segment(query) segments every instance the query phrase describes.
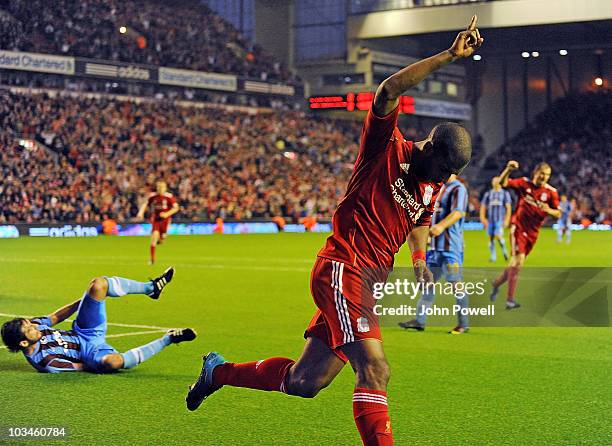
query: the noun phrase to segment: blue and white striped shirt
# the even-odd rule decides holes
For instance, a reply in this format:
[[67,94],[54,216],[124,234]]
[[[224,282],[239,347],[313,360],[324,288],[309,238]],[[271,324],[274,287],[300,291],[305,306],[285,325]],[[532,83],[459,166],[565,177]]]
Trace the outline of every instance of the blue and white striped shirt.
[[504,189],[497,190],[491,189],[484,194],[481,204],[486,206],[487,218],[488,222],[502,223],[506,216],[506,205],[512,203],[510,193]]
[[51,327],[51,319],[48,317],[38,317],[30,320],[33,324],[37,324],[36,329],[41,332],[42,336],[36,345],[36,348],[31,355],[24,354],[29,363],[39,371],[43,372],[56,373],[67,371],[75,371],[81,369],[74,364],[81,364],[81,341],[74,330],[59,330]]
[[[467,207],[468,195],[466,187],[458,179],[444,185],[444,187],[438,198],[432,221],[432,226],[441,221],[454,211],[458,211],[465,214]],[[463,227],[465,218],[464,216],[448,228],[441,234],[431,239],[431,250],[444,251],[463,252]]]

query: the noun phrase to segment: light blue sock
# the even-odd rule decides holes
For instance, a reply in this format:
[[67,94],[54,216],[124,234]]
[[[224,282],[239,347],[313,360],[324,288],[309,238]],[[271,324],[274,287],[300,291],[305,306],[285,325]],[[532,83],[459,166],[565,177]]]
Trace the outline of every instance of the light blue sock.
[[562,229],[559,228],[557,231],[557,242],[561,242],[563,237],[563,233]]
[[427,317],[425,313],[425,310],[431,307],[435,298],[435,293],[424,293],[417,303],[417,314],[416,319],[419,324],[425,325]]
[[490,258],[492,261],[496,261],[496,260],[495,242],[493,238],[489,243]]
[[571,231],[572,230],[568,229],[566,231],[566,243],[570,243],[571,239]]
[[147,282],[140,282],[115,276],[111,277],[106,277],[108,284],[108,288],[107,295],[111,297],[119,297],[128,294],[145,294],[147,295],[153,292],[153,284],[151,281]]
[[167,346],[171,344],[169,334],[162,337],[145,345],[130,350],[121,354],[124,361],[123,369],[130,369],[147,360],[156,354],[162,351]]
[[505,241],[503,238],[498,241],[502,249],[502,250],[504,257],[508,257],[508,254]]
[[[459,305],[462,309],[466,309],[469,308],[469,297],[467,294],[462,298],[460,298],[456,297],[456,305]],[[469,320],[467,315],[462,315],[459,311],[458,316],[458,325],[465,328],[469,328]]]

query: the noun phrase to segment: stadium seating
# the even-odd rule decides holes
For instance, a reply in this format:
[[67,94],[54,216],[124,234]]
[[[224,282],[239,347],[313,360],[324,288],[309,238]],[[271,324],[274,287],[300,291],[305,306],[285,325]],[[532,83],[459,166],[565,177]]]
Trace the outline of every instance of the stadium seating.
[[[109,214],[119,221],[126,221],[136,216],[138,206],[157,179],[164,178],[181,203],[183,219],[233,219],[284,216],[296,221],[303,216],[330,217],[338,200],[344,192],[357,150],[360,125],[326,119],[307,118],[303,113],[293,112],[253,114],[195,107],[182,107],[158,101],[137,103],[110,99],[89,99],[68,96],[52,98],[44,95],[21,95],[6,93],[0,97],[0,122],[5,130],[2,138],[0,194],[0,221],[100,221],[103,215]],[[43,144],[37,149],[23,147],[15,143],[20,139],[38,140]]]
[[[65,54],[84,57],[234,74],[265,80],[288,81],[297,80],[283,66],[261,47],[251,42],[230,24],[222,19],[201,2],[196,0],[181,1],[141,0],[128,2],[113,0],[59,0],[51,2],[44,0],[12,0],[0,2],[0,48],[56,54]],[[125,27],[125,33],[118,32],[121,27]]]
[[[294,221],[307,216],[329,219],[345,189],[356,154],[361,124],[310,116],[300,112],[267,111],[255,114],[218,108],[205,108],[144,99],[139,103],[105,97],[89,99],[73,94],[55,96],[6,93],[0,96],[0,123],[3,127],[0,160],[0,222],[29,222],[100,221],[105,214],[120,222],[135,218],[139,205],[158,178],[165,178],[183,207],[179,218],[213,220],[218,217],[232,219],[285,217]],[[607,117],[612,111],[608,92],[563,99],[537,118],[535,123],[486,160],[487,171],[500,171],[507,159],[518,159],[522,166],[521,173],[527,175],[537,162],[547,159],[553,167],[552,185],[579,201],[579,217],[598,222],[611,221],[609,162],[611,127]],[[473,189],[470,195],[470,215],[477,215],[479,202]],[[40,148],[25,147],[16,143],[20,139],[41,141]],[[418,137],[414,128],[404,132],[411,139]],[[472,184],[483,178],[468,178]]]

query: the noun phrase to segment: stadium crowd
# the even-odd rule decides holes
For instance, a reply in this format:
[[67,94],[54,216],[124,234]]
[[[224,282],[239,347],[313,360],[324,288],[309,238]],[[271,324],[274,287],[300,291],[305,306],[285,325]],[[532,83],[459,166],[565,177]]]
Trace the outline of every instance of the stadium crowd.
[[[329,218],[346,186],[356,152],[360,125],[326,119],[308,119],[300,112],[271,112],[254,114],[210,108],[187,107],[156,101],[137,103],[101,98],[31,96],[6,93],[0,97],[0,122],[3,127],[0,191],[0,221],[98,221],[105,215],[111,215],[120,222],[136,217],[138,207],[157,179],[164,178],[182,205],[181,219],[233,219],[282,216],[297,220],[305,215]],[[15,143],[20,140],[38,140],[51,150],[21,147]]]
[[[16,50],[68,55],[214,72],[230,73],[263,80],[290,81],[297,80],[287,69],[260,46],[250,41],[233,26],[221,18],[199,0],[168,1],[158,0],[137,0],[128,2],[116,0],[58,0],[51,2],[44,0],[0,0],[0,48]],[[125,33],[119,33],[120,27],[126,27]]]
[[587,220],[598,223],[605,222],[612,223],[612,192],[610,171],[612,171],[612,122],[609,118],[612,114],[612,93],[608,90],[604,89],[597,92],[571,95],[557,101],[551,107],[541,114],[523,131],[487,159],[486,167],[501,170],[502,165],[506,160],[513,159],[519,160],[522,174],[531,177],[531,171],[539,161],[547,161],[552,167],[551,184],[557,188],[560,193],[576,200],[577,206],[575,220]]
[[[101,221],[105,215],[122,222],[134,219],[141,204],[157,179],[165,179],[182,206],[180,219],[237,219],[283,217],[296,221],[308,215],[328,220],[345,189],[356,154],[361,124],[308,116],[300,112],[255,111],[247,108],[237,111],[147,99],[136,102],[102,96],[88,98],[75,94],[35,95],[4,92],[0,97],[0,122],[4,130],[0,139],[0,222],[26,222]],[[538,161],[547,160],[553,167],[552,185],[578,202],[577,219],[608,223],[612,218],[610,199],[610,160],[612,129],[609,120],[600,118],[612,114],[609,92],[565,98],[537,118],[535,123],[486,160],[488,169],[499,170],[507,159],[519,159],[522,173],[527,176]],[[469,215],[477,215],[479,206],[477,190],[470,188]],[[407,139],[417,139],[420,135],[416,129],[406,129]],[[19,140],[38,141],[43,145],[17,144]],[[469,178],[475,185],[480,178]]]

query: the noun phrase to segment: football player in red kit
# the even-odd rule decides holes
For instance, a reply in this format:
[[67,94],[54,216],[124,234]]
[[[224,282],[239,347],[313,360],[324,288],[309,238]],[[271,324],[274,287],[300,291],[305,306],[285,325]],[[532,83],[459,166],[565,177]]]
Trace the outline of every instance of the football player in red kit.
[[558,219],[562,212],[558,209],[559,199],[556,189],[548,184],[552,171],[550,165],[544,162],[539,163],[534,169],[531,180],[526,177],[509,179],[509,173],[519,167],[518,161],[509,161],[500,176],[501,187],[514,189],[518,196],[518,204],[511,223],[510,236],[512,254],[509,265],[504,271],[493,283],[493,289],[490,300],[495,301],[501,285],[508,280],[508,289],[506,305],[506,309],[514,309],[521,306],[515,299],[515,293],[519,272],[524,262],[536,243],[542,224],[547,215]]
[[460,173],[471,158],[471,137],[465,128],[453,123],[444,123],[435,127],[424,141],[406,141],[397,126],[400,95],[420,82],[437,69],[458,59],[471,56],[483,41],[476,27],[476,16],[467,29],[459,34],[450,49],[408,66],[383,81],[377,90],[372,107],[366,116],[354,170],[346,191],[333,216],[333,233],[319,252],[311,273],[311,291],[317,309],[304,335],[306,341],[303,353],[297,361],[287,358],[276,357],[248,363],[230,363],[214,351],[204,357],[202,370],[196,383],[191,386],[186,399],[188,410],[194,410],[210,395],[225,385],[280,392],[306,398],[312,397],[331,383],[348,361],[357,376],[352,400],[355,421],[364,445],[393,445],[393,436],[387,406],[387,385],[390,375],[377,318],[373,313],[372,280],[385,281],[400,247],[407,241],[412,252],[415,272],[419,280],[431,280],[431,272],[426,268],[425,253],[430,224],[437,196],[443,184],[451,175]]
[[156,192],[150,194],[147,200],[140,208],[137,218],[143,219],[148,206],[151,207],[151,212],[150,219],[152,226],[150,250],[150,265],[154,264],[156,255],[156,246],[164,240],[168,230],[171,221],[171,217],[179,211],[179,206],[176,200],[171,193],[167,192],[167,184],[163,181],[156,182]]

